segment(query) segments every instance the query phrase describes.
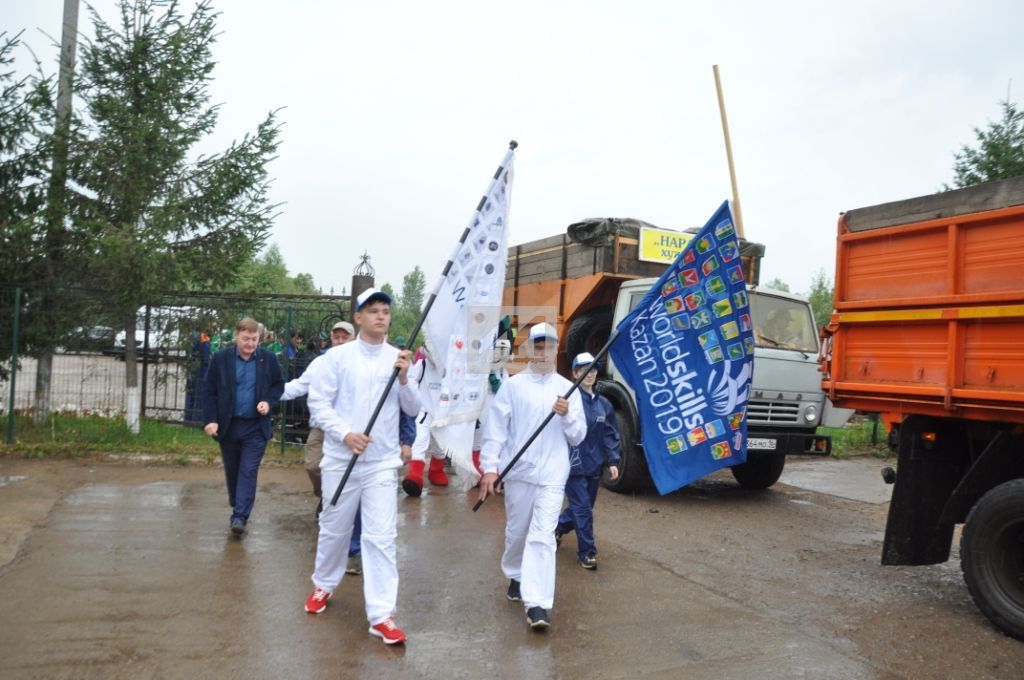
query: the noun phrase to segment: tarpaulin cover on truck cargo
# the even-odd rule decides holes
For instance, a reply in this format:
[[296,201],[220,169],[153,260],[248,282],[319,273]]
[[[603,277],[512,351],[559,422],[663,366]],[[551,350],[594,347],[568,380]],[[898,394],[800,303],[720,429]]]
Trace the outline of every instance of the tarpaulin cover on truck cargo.
[[570,225],[567,230],[569,236],[572,241],[592,246],[606,246],[611,244],[615,235],[624,236],[630,238],[639,238],[640,227],[659,228],[654,225],[640,220],[629,218],[591,218]]

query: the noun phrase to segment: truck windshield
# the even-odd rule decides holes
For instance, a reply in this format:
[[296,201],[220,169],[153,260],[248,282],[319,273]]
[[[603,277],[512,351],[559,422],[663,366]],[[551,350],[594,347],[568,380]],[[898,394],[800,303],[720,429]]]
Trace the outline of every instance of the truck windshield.
[[807,305],[799,302],[752,292],[749,299],[753,317],[755,341],[758,346],[794,350],[808,353],[818,352],[817,338],[810,309]]

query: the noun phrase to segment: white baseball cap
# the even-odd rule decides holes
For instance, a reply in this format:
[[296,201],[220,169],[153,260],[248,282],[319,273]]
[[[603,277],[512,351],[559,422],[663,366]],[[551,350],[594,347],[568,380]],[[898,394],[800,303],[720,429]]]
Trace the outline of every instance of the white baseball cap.
[[375,288],[369,288],[358,295],[356,302],[356,311],[358,311],[364,306],[370,302],[375,301],[383,301],[390,305],[392,302],[391,297],[386,293]]
[[595,363],[595,358],[590,352],[584,352],[579,354],[573,359],[572,368],[574,370],[581,366],[586,366]]
[[533,342],[538,340],[549,339],[558,342],[558,337],[556,329],[551,324],[545,323],[539,323],[532,326],[529,333],[529,341]]
[[344,330],[350,335],[354,336],[355,332],[354,328],[352,324],[346,321],[338,321],[332,328],[332,332],[338,330]]

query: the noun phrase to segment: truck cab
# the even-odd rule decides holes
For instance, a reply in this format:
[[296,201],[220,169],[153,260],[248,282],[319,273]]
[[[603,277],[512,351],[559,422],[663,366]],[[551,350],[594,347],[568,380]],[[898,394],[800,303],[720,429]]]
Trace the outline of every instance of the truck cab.
[[[819,425],[842,425],[852,412],[831,409],[820,387],[818,336],[812,310],[807,300],[783,291],[748,286],[755,336],[754,372],[748,409],[748,462],[730,468],[735,478],[745,488],[764,489],[775,483],[783,471],[786,454],[828,455],[831,451],[831,438],[816,433]],[[641,443],[640,425],[633,392],[622,378],[614,362],[609,362],[607,377],[598,383],[598,390],[615,404],[623,448],[622,468],[618,481],[606,480],[606,486],[617,491],[627,492],[649,485],[649,478]],[[617,325],[643,298],[658,279],[646,277],[621,284],[613,315],[613,325]]]

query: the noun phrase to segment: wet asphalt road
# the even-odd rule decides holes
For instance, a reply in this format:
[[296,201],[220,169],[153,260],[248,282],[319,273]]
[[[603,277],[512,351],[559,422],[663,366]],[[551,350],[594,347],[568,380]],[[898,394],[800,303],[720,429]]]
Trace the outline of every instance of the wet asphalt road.
[[315,548],[314,503],[302,468],[264,467],[249,533],[240,541],[227,534],[228,511],[220,468],[0,459],[0,654],[0,677],[388,678],[405,672],[425,677],[468,678],[796,677],[801,678],[1024,678],[1024,644],[1002,636],[975,610],[960,579],[958,562],[914,569],[878,565],[887,504],[876,461],[790,461],[784,481],[768,492],[747,493],[722,474],[666,497],[599,494],[596,518],[601,565],[592,573],[576,563],[574,538],[567,538],[558,554],[558,583],[551,631],[541,635],[527,629],[521,605],[506,602],[499,566],[503,521],[502,502],[489,501],[478,513],[469,512],[473,499],[451,487],[399,502],[399,623],[411,637],[405,647],[387,647],[367,634],[360,577],[346,577],[323,615],[303,612]]

